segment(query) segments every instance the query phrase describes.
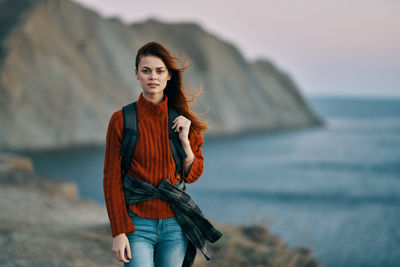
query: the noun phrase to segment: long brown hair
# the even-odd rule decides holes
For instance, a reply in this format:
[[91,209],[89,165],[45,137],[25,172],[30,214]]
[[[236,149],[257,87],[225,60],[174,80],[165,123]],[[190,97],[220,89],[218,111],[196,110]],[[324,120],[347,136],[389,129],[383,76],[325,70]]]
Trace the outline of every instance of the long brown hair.
[[174,57],[165,46],[158,42],[152,41],[142,46],[137,52],[135,64],[136,69],[138,69],[139,63],[142,56],[147,56],[149,55],[158,57],[164,62],[172,78],[167,83],[164,93],[168,98],[168,105],[174,108],[182,115],[191,121],[191,126],[189,132],[190,135],[198,133],[209,129],[208,122],[210,120],[200,120],[189,107],[188,103],[195,101],[197,97],[201,94],[202,90],[201,86],[197,94],[190,93],[191,97],[188,96],[183,87],[182,76],[183,72],[190,64],[183,65],[180,69],[176,64],[174,59],[182,60],[185,57]]

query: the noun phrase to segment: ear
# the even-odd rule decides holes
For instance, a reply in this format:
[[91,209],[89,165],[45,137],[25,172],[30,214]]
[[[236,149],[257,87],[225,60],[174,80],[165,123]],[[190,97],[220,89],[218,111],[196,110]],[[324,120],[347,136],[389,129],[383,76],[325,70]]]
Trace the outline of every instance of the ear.
[[138,76],[137,78],[138,72],[136,68],[134,70],[134,75],[135,75],[137,80],[139,80]]

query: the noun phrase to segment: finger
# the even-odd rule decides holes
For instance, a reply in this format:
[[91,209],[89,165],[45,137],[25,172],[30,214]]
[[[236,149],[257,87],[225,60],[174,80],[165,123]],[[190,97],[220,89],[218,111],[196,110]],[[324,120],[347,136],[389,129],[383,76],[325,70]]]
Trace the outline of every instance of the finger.
[[178,126],[179,128],[180,123],[177,121],[174,125],[175,131],[176,133]]
[[177,117],[174,119],[174,122],[178,120],[182,117],[184,116],[181,115]]
[[128,241],[126,248],[127,250],[127,256],[130,260],[132,258],[131,253],[130,245]]
[[117,252],[113,250],[113,253],[117,261],[120,261],[118,255],[118,253]]
[[124,254],[125,254],[125,249],[123,249],[119,250],[119,252],[121,261],[126,262],[126,263],[129,262],[126,258]]

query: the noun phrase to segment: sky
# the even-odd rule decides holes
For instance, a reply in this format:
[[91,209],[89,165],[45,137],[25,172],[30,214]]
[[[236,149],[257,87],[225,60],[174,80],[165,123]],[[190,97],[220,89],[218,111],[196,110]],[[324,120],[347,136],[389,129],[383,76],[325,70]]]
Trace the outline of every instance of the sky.
[[189,1],[191,0],[147,1],[119,0],[74,0],[95,10],[106,17],[118,17],[126,23],[133,23],[153,18],[166,22],[194,22],[200,24],[204,29],[235,46],[247,60],[266,59],[271,61],[280,69],[290,74],[303,94],[311,96],[321,95],[379,97],[400,97],[400,0],[304,0],[300,1],[276,0],[219,1],[215,0]]

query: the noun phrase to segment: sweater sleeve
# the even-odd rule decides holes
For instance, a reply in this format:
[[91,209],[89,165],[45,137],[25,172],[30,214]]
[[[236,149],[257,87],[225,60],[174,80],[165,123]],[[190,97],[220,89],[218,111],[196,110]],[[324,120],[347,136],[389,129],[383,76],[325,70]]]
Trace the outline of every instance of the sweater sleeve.
[[204,159],[201,148],[204,142],[204,138],[202,133],[200,131],[200,133],[195,135],[195,134],[190,136],[189,141],[192,150],[195,157],[194,159],[191,167],[188,174],[185,173],[185,169],[183,167],[183,176],[184,180],[188,183],[192,183],[196,181],[202,174],[204,169]]
[[105,202],[108,215],[110,221],[112,236],[114,237],[122,233],[129,233],[136,230],[130,218],[126,209],[121,173],[121,156],[119,155],[122,142],[123,123],[122,112],[121,110],[113,113],[108,126],[106,137],[106,141],[104,165],[103,176],[103,186]]

